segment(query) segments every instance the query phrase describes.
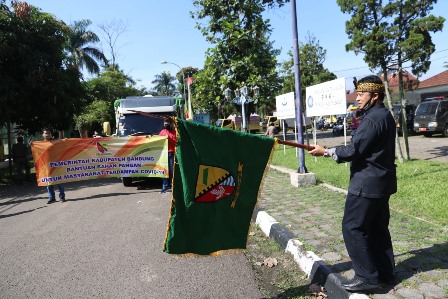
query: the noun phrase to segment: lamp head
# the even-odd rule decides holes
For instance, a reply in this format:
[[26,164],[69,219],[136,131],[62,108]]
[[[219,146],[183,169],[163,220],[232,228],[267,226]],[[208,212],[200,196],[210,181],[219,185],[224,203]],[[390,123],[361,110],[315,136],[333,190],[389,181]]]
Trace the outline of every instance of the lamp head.
[[261,89],[257,86],[254,86],[253,88],[254,94],[255,96],[259,96],[260,90]]
[[224,91],[225,98],[228,99],[230,98],[232,90],[230,88],[226,88]]
[[240,97],[240,90],[237,88],[234,92],[236,97]]

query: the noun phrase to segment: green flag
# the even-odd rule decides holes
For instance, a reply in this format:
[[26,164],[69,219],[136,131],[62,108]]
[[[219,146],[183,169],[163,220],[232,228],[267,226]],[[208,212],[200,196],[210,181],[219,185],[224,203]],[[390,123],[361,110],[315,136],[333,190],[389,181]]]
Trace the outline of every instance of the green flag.
[[178,119],[177,124],[177,141],[174,170],[173,195],[169,222],[164,247],[164,251],[171,254],[183,254],[216,255],[225,250],[238,250],[246,248],[248,233],[252,214],[257,201],[259,190],[276,143],[276,139],[224,129]]

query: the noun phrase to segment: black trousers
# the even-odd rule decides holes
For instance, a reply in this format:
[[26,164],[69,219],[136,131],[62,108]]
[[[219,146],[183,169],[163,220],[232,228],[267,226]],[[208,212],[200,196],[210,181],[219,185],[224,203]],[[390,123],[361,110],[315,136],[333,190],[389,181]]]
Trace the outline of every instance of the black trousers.
[[389,196],[385,198],[367,198],[348,193],[346,200],[342,226],[343,237],[349,255],[352,261],[352,268],[354,269],[356,277],[368,283],[377,283],[381,280],[389,280],[393,277],[395,264],[390,233],[388,228],[390,216],[389,205]]

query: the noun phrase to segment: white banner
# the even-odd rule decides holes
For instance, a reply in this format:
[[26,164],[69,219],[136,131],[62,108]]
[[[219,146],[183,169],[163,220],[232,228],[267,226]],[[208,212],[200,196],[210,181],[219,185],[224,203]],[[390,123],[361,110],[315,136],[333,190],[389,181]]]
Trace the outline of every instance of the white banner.
[[295,120],[296,114],[295,103],[294,92],[289,92],[291,93],[284,94],[277,96],[276,97],[276,115],[279,119],[283,119],[294,118]]
[[347,109],[346,100],[346,89],[345,78],[344,77],[337,79],[323,83],[312,86],[306,88],[306,117],[319,116],[330,115],[345,114]]

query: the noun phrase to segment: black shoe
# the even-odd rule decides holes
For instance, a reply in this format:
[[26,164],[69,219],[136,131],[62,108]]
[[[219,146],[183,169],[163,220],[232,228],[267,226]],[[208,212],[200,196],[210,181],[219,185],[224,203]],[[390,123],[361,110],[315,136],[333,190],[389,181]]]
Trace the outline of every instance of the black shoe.
[[56,200],[54,199],[52,199],[48,201],[47,204],[50,204],[56,202]]
[[60,199],[60,202],[66,202],[65,198],[61,198],[63,199]]
[[166,193],[168,190],[168,188],[162,188],[160,192],[161,193]]
[[347,282],[348,283],[343,283],[341,284],[343,288],[348,291],[353,292],[360,292],[372,290],[379,288],[379,284],[373,284],[365,282],[357,278],[353,278],[353,279]]

